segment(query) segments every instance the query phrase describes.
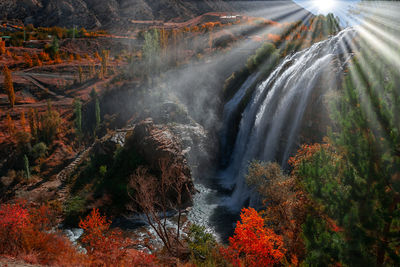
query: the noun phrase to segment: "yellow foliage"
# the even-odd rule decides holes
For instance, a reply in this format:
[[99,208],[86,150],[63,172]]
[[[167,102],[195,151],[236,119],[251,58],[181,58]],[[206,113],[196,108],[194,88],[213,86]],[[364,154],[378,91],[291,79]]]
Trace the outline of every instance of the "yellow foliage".
[[14,107],[15,101],[15,96],[13,84],[11,72],[7,66],[5,66],[3,70],[4,78],[4,89],[6,93],[8,96],[11,107]]

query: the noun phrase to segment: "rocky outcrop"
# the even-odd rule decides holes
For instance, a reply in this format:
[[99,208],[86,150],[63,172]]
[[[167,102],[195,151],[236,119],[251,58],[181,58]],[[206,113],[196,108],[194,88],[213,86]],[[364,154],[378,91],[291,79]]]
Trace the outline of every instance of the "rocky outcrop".
[[215,166],[215,158],[212,156],[216,154],[216,148],[219,146],[216,146],[214,139],[210,137],[208,132],[198,123],[184,124],[174,123],[169,125],[169,127],[174,134],[179,138],[182,144],[184,154],[188,161],[188,163],[191,169],[192,175],[196,181],[201,181],[214,171],[213,167]]
[[185,157],[184,156],[181,144],[177,137],[165,126],[154,124],[153,120],[149,118],[136,125],[132,135],[126,139],[126,146],[129,147],[135,148],[138,153],[148,162],[151,168],[156,171],[159,169],[159,161],[162,159],[168,159],[177,163],[182,166],[183,173],[187,180],[191,180],[191,173]]
[[192,196],[194,189],[190,168],[184,155],[180,141],[166,126],[158,125],[154,124],[153,119],[146,119],[135,126],[133,134],[126,139],[125,148],[133,149],[146,161],[149,166],[149,168],[152,173],[161,175],[160,161],[164,161],[170,169],[171,173],[175,173],[179,178],[184,180],[185,186],[183,187],[188,189],[188,191],[183,192],[183,199],[185,203],[191,202]]

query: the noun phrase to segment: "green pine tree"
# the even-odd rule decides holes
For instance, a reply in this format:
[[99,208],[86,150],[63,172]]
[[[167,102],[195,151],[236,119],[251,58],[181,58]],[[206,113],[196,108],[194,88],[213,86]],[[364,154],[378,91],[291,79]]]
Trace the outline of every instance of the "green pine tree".
[[74,100],[74,104],[75,122],[75,127],[77,134],[78,138],[81,138],[82,134],[82,104],[79,98],[77,98]]
[[95,89],[96,88],[93,88],[90,94],[90,95],[92,99],[95,103],[95,127],[94,131],[95,133],[98,129],[100,125],[101,121],[101,114],[99,98],[97,93]]
[[160,55],[160,45],[159,34],[157,29],[153,29],[153,30],[145,32],[144,36],[143,55],[144,57],[147,69],[147,72],[149,76],[149,81],[152,82],[152,76],[157,74],[159,73],[160,63],[159,59]]
[[30,171],[29,161],[27,155],[24,155],[23,160],[24,160],[24,164],[25,174],[27,179],[30,179],[31,176]]
[[100,125],[101,121],[100,104],[99,100],[100,99],[96,98],[95,103],[95,111],[96,125],[96,129],[98,129]]
[[[383,62],[376,51],[372,51],[365,44],[351,66],[344,82],[342,94],[332,104],[332,115],[337,131],[330,136],[334,151],[318,151],[313,158],[302,163],[298,173],[303,187],[313,201],[314,212],[304,226],[305,243],[308,251],[306,262],[312,266],[325,266],[338,263],[347,266],[396,266],[400,261],[399,247],[400,239],[400,92],[400,73],[390,71],[393,67],[390,62]],[[369,69],[369,76],[365,73]]]

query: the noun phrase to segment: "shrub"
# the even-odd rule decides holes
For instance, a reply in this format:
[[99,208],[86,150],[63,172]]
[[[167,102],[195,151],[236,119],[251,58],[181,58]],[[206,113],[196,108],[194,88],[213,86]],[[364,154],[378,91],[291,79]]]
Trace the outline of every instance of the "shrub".
[[121,230],[110,230],[111,222],[107,220],[105,216],[101,216],[97,209],[93,209],[89,215],[85,219],[80,221],[79,226],[84,230],[84,234],[82,238],[82,242],[87,250],[87,254],[90,260],[92,266],[155,266],[154,256],[129,248],[137,244],[130,239],[124,238]]
[[43,158],[46,154],[48,149],[45,143],[41,142],[39,143],[34,145],[31,152],[31,157],[35,160],[41,158]]
[[85,256],[78,253],[69,241],[60,236],[56,233],[49,233],[53,224],[54,215],[47,206],[41,206],[36,208],[30,207],[25,202],[19,202],[15,204],[4,204],[0,206],[0,254],[21,258],[29,259],[30,263],[41,264],[55,266],[77,266],[85,262]]
[[40,52],[39,57],[42,61],[50,61],[50,57],[48,53],[44,52]]
[[6,50],[5,41],[0,41],[0,55],[4,55],[6,52]]
[[76,225],[80,222],[79,221],[78,217],[85,213],[86,209],[86,201],[83,197],[79,196],[75,196],[67,200],[64,210],[66,217],[65,221],[67,225]]
[[42,66],[42,62],[37,54],[34,54],[32,57],[34,67],[35,66]]
[[261,195],[266,210],[261,213],[265,219],[269,227],[281,235],[284,242],[284,246],[286,250],[286,259],[290,259],[293,264],[293,259],[303,259],[305,255],[305,248],[302,237],[302,228],[307,216],[307,208],[308,200],[303,190],[298,187],[297,181],[294,176],[288,176],[283,173],[280,166],[276,163],[252,161],[249,166],[248,173],[245,181]]
[[99,172],[99,173],[101,177],[105,177],[107,173],[107,167],[106,165],[102,165],[101,167],[100,165]]
[[33,61],[30,55],[28,55],[30,54],[25,52],[24,55],[24,59],[26,67],[30,68],[33,67]]
[[196,266],[227,266],[228,264],[220,253],[218,246],[219,246],[214,237],[211,233],[207,232],[205,227],[196,225],[191,225],[188,234],[188,238],[187,242],[191,253],[191,262]]
[[263,218],[252,208],[244,208],[240,216],[242,221],[237,223],[234,236],[229,239],[230,244],[227,249],[221,249],[221,253],[235,266],[246,266],[250,267],[252,266],[256,267],[261,266],[272,266],[281,262],[284,256],[283,242],[281,237],[273,232],[272,230],[265,227]]
[[189,230],[188,240],[188,244],[191,251],[194,257],[198,259],[205,259],[216,245],[216,241],[211,233],[206,232],[206,228],[203,226],[196,225],[192,225]]
[[46,143],[47,144],[51,144],[55,138],[61,124],[61,120],[60,116],[58,112],[53,110],[52,109],[50,102],[48,104],[48,109],[46,113],[41,116],[40,121],[40,126],[38,130],[39,139]]

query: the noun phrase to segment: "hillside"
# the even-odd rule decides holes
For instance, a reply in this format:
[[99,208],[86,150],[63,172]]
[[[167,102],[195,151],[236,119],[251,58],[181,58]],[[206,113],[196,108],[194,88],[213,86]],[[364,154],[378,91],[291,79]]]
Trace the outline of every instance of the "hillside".
[[[97,28],[103,28],[105,29],[125,27],[130,20],[150,20],[173,21],[184,21],[205,13],[215,11],[250,12],[258,11],[257,16],[270,16],[267,11],[259,13],[264,10],[267,1],[269,10],[275,6],[283,6],[290,10],[296,12],[301,8],[289,0],[280,1],[272,0],[255,1],[203,0],[196,1],[190,0],[160,0],[156,1],[150,0],[26,0],[20,1],[14,0],[0,1],[0,15],[3,19],[13,20],[17,20],[26,24],[33,24],[36,26],[62,26],[71,28],[73,25],[90,29]],[[285,19],[285,15],[280,18]]]

